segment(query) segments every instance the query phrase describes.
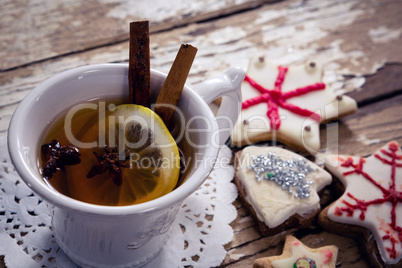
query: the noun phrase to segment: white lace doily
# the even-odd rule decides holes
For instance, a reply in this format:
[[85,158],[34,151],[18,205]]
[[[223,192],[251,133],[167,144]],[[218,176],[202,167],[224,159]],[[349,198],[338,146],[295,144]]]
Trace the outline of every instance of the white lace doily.
[[[226,255],[226,251],[223,246],[232,240],[233,230],[229,224],[236,218],[236,210],[232,204],[238,194],[235,185],[231,183],[234,173],[233,167],[228,164],[232,152],[226,146],[221,149],[216,166],[204,184],[195,192],[184,201],[177,217],[172,227],[171,236],[166,245],[155,259],[144,267],[163,267],[164,263],[168,267],[211,267],[220,265]],[[51,230],[51,221],[46,202],[42,200],[30,190],[20,178],[12,165],[8,155],[6,137],[0,137],[0,255],[4,255],[4,260],[8,268],[19,267],[78,267],[70,261],[56,243]]]

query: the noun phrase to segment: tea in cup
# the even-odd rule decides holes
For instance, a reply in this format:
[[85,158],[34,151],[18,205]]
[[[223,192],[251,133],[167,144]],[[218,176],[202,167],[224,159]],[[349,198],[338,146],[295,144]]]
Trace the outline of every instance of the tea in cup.
[[[116,98],[109,99],[96,99],[76,105],[64,112],[53,121],[45,132],[40,151],[40,163],[41,171],[45,181],[56,190],[65,195],[84,202],[101,205],[130,205],[142,203],[159,197],[170,192],[178,186],[179,177],[183,176],[190,159],[186,158],[184,154],[180,154],[177,144],[181,147],[185,146],[185,139],[180,134],[174,139],[160,117],[150,109],[139,105],[127,104],[127,100]],[[178,117],[175,127],[184,130]],[[180,151],[189,150],[185,148]]]
[[[127,80],[128,66],[121,64],[102,64],[76,68],[54,76],[37,87],[19,104],[11,120],[8,136],[8,146],[11,159],[17,171],[25,183],[37,194],[49,203],[52,214],[52,229],[55,237],[62,250],[75,262],[84,267],[127,267],[140,265],[153,258],[160,250],[168,238],[169,230],[183,200],[197,189],[204,181],[212,169],[220,147],[226,141],[241,108],[240,85],[244,77],[243,71],[238,68],[232,68],[220,76],[208,80],[192,88],[185,86],[177,108],[175,121],[178,126],[171,131],[181,151],[181,157],[186,159],[185,168],[180,183],[171,190],[156,198],[135,204],[114,205],[110,204],[95,204],[74,198],[51,184],[44,179],[40,166],[40,147],[50,141],[45,138],[50,139],[51,124],[57,125],[57,120],[63,121],[61,114],[67,115],[75,105],[105,101],[107,109],[111,108],[106,103],[111,100],[126,101],[128,93],[128,84]],[[151,69],[151,94],[154,101],[167,75]],[[208,106],[211,101],[223,95],[223,100],[216,117]]]

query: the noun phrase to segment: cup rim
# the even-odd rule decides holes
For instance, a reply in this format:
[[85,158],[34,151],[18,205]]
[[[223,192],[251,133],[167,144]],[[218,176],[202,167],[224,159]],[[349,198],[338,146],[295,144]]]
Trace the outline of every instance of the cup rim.
[[[206,168],[201,165],[192,176],[199,177],[185,182],[173,191],[167,194],[153,200],[138,204],[122,206],[109,206],[93,204],[77,200],[67,196],[49,187],[44,187],[43,179],[38,177],[31,169],[24,156],[25,152],[23,151],[19,129],[21,128],[20,120],[29,112],[29,108],[34,104],[34,100],[41,96],[42,92],[55,83],[65,78],[72,77],[91,70],[112,70],[118,72],[128,72],[128,64],[114,63],[106,63],[102,64],[95,64],[78,67],[57,74],[49,78],[37,86],[29,93],[24,98],[20,103],[14,112],[10,121],[7,138],[9,154],[12,162],[17,172],[25,183],[31,188],[34,193],[38,195],[52,205],[58,207],[84,213],[114,216],[121,216],[160,210],[164,209],[182,201],[200,187],[212,170],[212,168]],[[203,110],[211,119],[212,125],[211,134],[218,130],[218,125],[215,117],[209,107],[202,98],[187,85],[185,85],[182,95],[191,95],[201,105]],[[216,159],[220,149],[211,145],[205,150],[205,156],[209,159]],[[166,77],[166,74],[151,68],[151,73],[158,76]]]

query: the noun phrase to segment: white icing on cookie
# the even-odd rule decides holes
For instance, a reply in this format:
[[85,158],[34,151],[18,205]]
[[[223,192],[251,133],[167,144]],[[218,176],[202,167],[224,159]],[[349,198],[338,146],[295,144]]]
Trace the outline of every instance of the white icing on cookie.
[[242,150],[236,169],[236,175],[245,190],[246,194],[245,198],[255,211],[259,220],[265,223],[268,227],[273,228],[281,224],[294,214],[302,215],[313,211],[320,208],[319,199],[317,192],[330,183],[332,179],[331,175],[310,161],[306,160],[308,166],[315,170],[306,175],[306,180],[314,182],[310,186],[310,197],[302,199],[297,198],[285,191],[273,181],[264,180],[258,182],[253,171],[248,168],[252,162],[252,156],[266,155],[270,152],[274,153],[283,158],[289,160],[297,159],[302,157],[296,153],[277,147],[268,147],[248,146]]
[[[345,193],[328,209],[328,218],[333,221],[348,224],[356,225],[364,227],[370,230],[373,234],[376,240],[383,261],[388,264],[394,264],[399,262],[402,258],[402,246],[401,242],[402,232],[402,152],[399,145],[395,142],[390,142],[368,158],[362,158],[354,156],[340,156],[332,155],[327,157],[326,162],[326,167],[336,176],[341,180],[345,187]],[[392,221],[393,214],[395,221]]]
[[287,243],[286,247],[290,247],[290,252],[291,256],[290,257],[273,261],[271,263],[274,268],[289,268],[293,267],[293,265],[299,258],[306,257],[314,260],[317,267],[324,268],[335,268],[335,262],[337,254],[337,248],[333,246],[332,248],[328,246],[323,248],[315,249],[311,249],[307,247],[297,239],[295,239]]
[[[329,121],[354,112],[357,108],[356,101],[344,95],[340,101],[337,96],[328,89],[323,89],[309,92],[286,99],[286,103],[315,113],[321,116],[321,120],[317,121],[309,117],[302,116],[279,106],[278,110],[281,123],[278,129],[272,129],[270,119],[267,117],[268,105],[265,101],[242,110],[231,134],[231,141],[236,146],[240,146],[266,140],[272,140],[274,134],[278,140],[293,146],[307,150],[314,153],[320,148],[319,124]],[[304,65],[289,67],[285,75],[281,89],[281,93],[291,92],[298,88],[303,87],[321,82],[322,76],[322,66],[314,62],[309,62]],[[274,90],[279,71],[277,66],[265,61],[260,61],[257,57],[251,59],[247,75],[257,83],[267,89]],[[260,92],[252,86],[245,80],[242,85],[242,95],[243,103],[260,95]],[[309,130],[304,129],[309,126]]]

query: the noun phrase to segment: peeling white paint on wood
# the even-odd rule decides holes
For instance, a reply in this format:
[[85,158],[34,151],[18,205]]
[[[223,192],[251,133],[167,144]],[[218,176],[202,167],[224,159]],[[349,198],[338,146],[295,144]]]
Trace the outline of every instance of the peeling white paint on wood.
[[238,254],[234,253],[230,253],[228,254],[230,259],[235,261],[240,259],[246,255],[244,254],[240,254],[236,253]]
[[380,139],[369,139],[364,135],[359,135],[357,139],[356,140],[356,141],[364,144],[367,145],[380,144],[384,142]]
[[369,30],[369,36],[374,43],[384,43],[391,42],[398,39],[399,38],[401,38],[402,29],[390,29],[384,26],[381,26],[377,28],[373,28]]
[[[302,63],[307,60],[315,60],[324,63],[324,81],[333,91],[341,93],[364,93],[366,80],[387,62],[402,62],[402,26],[400,17],[402,6],[393,0],[289,0],[268,4],[272,0],[224,0],[220,1],[206,0],[189,1],[183,0],[164,1],[160,0],[86,0],[66,1],[62,0],[48,1],[44,4],[43,0],[3,0],[0,12],[0,69],[9,69],[0,73],[0,135],[5,135],[11,115],[22,98],[44,80],[60,72],[83,65],[109,62],[128,63],[128,22],[137,19],[151,19],[151,67],[164,72],[168,72],[181,43],[191,43],[199,49],[187,81],[191,85],[222,72],[228,67],[236,65],[246,70],[251,56],[265,56],[267,60],[286,65]],[[379,144],[394,138],[399,139],[402,131],[400,95],[381,102],[375,102],[359,109],[357,113],[322,129],[322,136],[328,138],[322,152],[349,152],[359,155],[369,154]],[[254,222],[238,199],[237,202],[238,218],[232,223],[235,232],[233,240],[225,246],[228,253],[223,265],[229,267],[251,267],[255,258],[282,253],[281,242],[286,234],[294,234],[295,229],[270,237],[260,237]],[[323,232],[304,235],[312,243],[336,243],[348,256],[343,265],[367,267],[357,245],[350,239]],[[341,142],[335,146],[331,146],[328,132],[333,127],[339,129]],[[220,17],[223,13],[231,16]]]
[[46,59],[60,55],[81,51],[95,47],[128,40],[129,22],[137,20],[149,20],[151,32],[182,26],[192,22],[209,19],[220,15],[254,7],[274,0],[227,0],[223,1],[209,0],[140,0],[136,1],[126,0],[78,0],[74,1],[58,0],[47,1],[39,0],[2,0],[0,11],[0,59],[0,70],[5,70],[29,63]]
[[138,0],[134,1],[128,0],[99,0],[99,4],[111,4],[116,5],[107,12],[106,16],[123,20],[128,20],[133,17],[136,17],[142,19],[147,19],[151,21],[160,21],[176,19],[177,16],[194,16],[204,12],[211,12],[223,9],[229,6],[244,4],[248,0],[235,0],[223,1],[211,0],[197,1],[175,0],[165,1],[167,0],[155,0],[151,1],[147,0]]
[[[246,71],[251,55],[265,56],[267,60],[286,65],[297,64],[311,59],[324,63],[324,74],[323,79],[332,90],[344,93],[359,89],[364,82],[364,74],[373,73],[387,61],[402,61],[402,53],[397,53],[402,46],[402,41],[399,37],[402,28],[397,19],[390,20],[388,17],[393,8],[383,11],[378,9],[379,2],[375,1],[368,3],[362,0],[340,1],[323,1],[314,0],[306,2],[298,1],[286,1],[268,5],[214,21],[205,22],[154,34],[151,34],[151,67],[164,72],[168,72],[181,43],[191,43],[199,49],[188,79],[191,86],[209,77],[219,74],[231,66],[239,66]],[[12,115],[5,113],[5,105],[18,102],[35,86],[47,78],[62,71],[87,64],[110,62],[128,62],[128,42],[122,42],[117,44],[98,48],[32,65],[22,69],[0,74],[0,115],[3,127],[8,125],[8,118]],[[59,20],[55,13],[48,18],[55,20],[48,34],[64,43],[70,37],[56,32]],[[388,19],[387,26],[377,22],[371,24],[367,23],[368,15],[374,13],[382,16],[379,21]],[[62,8],[72,8],[81,4],[76,2]],[[46,8],[56,10],[59,5],[54,3]],[[46,23],[35,22],[37,27],[45,27]],[[38,2],[30,2],[36,9],[40,8]],[[7,36],[0,38],[0,43],[9,40]],[[52,54],[50,50],[45,49],[43,53]],[[78,19],[75,23],[77,28],[81,23]],[[109,10],[115,7],[111,5]],[[366,41],[372,39],[372,43]]]

